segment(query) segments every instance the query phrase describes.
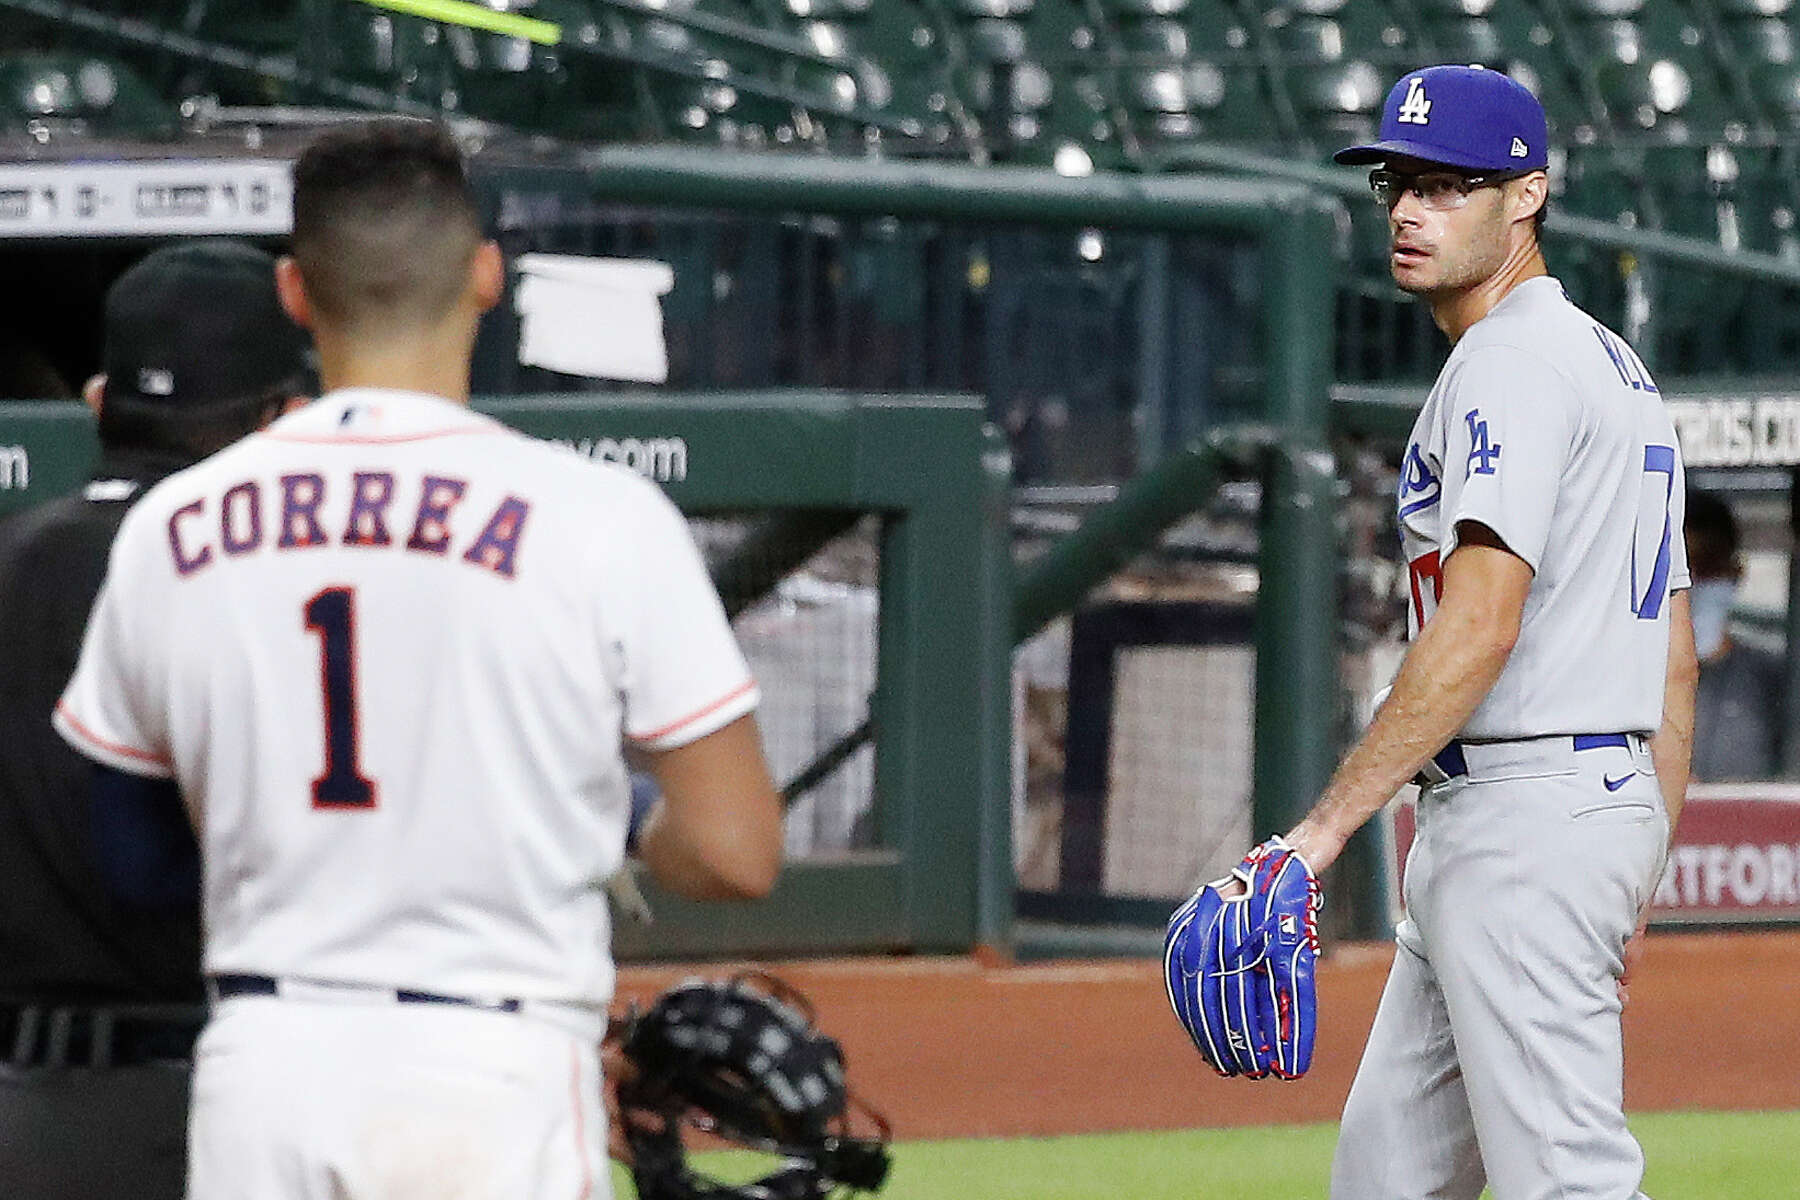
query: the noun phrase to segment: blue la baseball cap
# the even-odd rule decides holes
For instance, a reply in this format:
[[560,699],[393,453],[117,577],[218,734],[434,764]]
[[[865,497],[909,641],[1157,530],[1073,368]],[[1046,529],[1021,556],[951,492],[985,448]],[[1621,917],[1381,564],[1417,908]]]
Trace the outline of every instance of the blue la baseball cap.
[[1372,164],[1402,155],[1472,171],[1525,171],[1546,169],[1548,158],[1548,135],[1545,111],[1531,91],[1506,74],[1476,66],[1441,65],[1411,72],[1395,84],[1385,100],[1378,142],[1341,149],[1333,159],[1343,165]]

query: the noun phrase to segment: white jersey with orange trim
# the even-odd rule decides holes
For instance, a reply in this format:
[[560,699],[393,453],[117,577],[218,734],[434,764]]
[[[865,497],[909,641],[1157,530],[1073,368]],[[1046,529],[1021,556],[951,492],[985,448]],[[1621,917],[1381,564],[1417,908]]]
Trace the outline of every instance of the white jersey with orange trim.
[[1443,561],[1456,549],[1460,521],[1483,523],[1535,571],[1518,639],[1497,681],[1460,734],[1467,739],[1516,739],[1546,735],[1654,732],[1660,724],[1668,649],[1668,595],[1690,585],[1683,538],[1686,483],[1676,436],[1653,379],[1627,343],[1569,301],[1556,279],[1542,276],[1517,285],[1456,343],[1417,420],[1402,468],[1397,512],[1410,579],[1409,632],[1415,637],[1437,608]]
[[649,748],[674,748],[719,728],[754,708],[758,694],[682,516],[654,486],[626,470],[593,463],[437,397],[362,388],[336,392],[154,488],[126,518],[56,725],[80,751],[121,771],[176,779],[202,838],[207,971],[601,1007],[612,993],[608,914],[600,883],[621,865],[629,808],[621,735]]

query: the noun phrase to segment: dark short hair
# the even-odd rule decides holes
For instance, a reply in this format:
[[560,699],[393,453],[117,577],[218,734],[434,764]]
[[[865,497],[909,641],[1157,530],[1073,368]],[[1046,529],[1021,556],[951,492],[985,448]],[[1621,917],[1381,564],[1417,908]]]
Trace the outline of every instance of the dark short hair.
[[203,411],[180,410],[109,392],[102,397],[96,432],[103,447],[170,456],[184,462],[197,462],[259,429],[294,396],[306,395],[306,382],[297,378],[290,389],[212,406]]
[[1685,529],[1692,571],[1712,575],[1730,573],[1740,550],[1740,536],[1738,524],[1728,503],[1716,494],[1696,489],[1688,489],[1686,496]]
[[324,134],[305,149],[294,169],[292,249],[313,308],[324,319],[350,329],[401,329],[433,323],[448,313],[463,293],[469,263],[481,239],[480,220],[459,147],[444,125],[424,120],[384,118],[343,127]]

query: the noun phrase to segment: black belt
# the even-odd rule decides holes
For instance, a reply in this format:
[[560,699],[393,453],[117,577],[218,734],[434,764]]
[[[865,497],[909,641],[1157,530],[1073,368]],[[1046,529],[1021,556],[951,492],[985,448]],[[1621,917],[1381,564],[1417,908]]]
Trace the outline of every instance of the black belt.
[[[1432,758],[1434,763],[1447,777],[1452,778],[1468,774],[1468,768],[1462,742],[1453,741]],[[1630,743],[1626,733],[1608,734],[1576,735],[1572,737],[1574,751],[1580,751],[1610,747],[1627,748]]]
[[[377,996],[399,1003],[455,1005],[496,1012],[517,1013],[523,1007],[520,999],[485,1000],[407,989],[392,989],[355,987],[346,991]],[[231,973],[212,975],[210,979],[211,992],[220,1000],[251,996],[278,996],[282,994],[281,982],[274,977],[252,974]]]
[[0,1004],[0,1062],[19,1069],[75,1067],[94,1068],[126,1067],[161,1061],[190,1061],[194,1043],[207,1017],[203,1007],[183,1005],[61,1006]]

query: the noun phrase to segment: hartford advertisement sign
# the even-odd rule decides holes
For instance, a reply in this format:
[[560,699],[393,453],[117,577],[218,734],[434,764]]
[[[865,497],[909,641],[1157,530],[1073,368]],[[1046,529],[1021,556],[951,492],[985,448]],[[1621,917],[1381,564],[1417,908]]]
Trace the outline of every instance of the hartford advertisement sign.
[[1653,917],[1660,921],[1704,923],[1767,920],[1800,920],[1800,784],[1709,784],[1692,786],[1681,816],[1667,866],[1653,900]]
[[[1692,784],[1680,818],[1666,867],[1653,897],[1651,919],[1656,924],[1732,924],[1773,921],[1800,922],[1800,784],[1785,783]],[[1397,858],[1391,902],[1398,916],[1405,859],[1414,831],[1414,808],[1409,802],[1392,806],[1392,829]]]

